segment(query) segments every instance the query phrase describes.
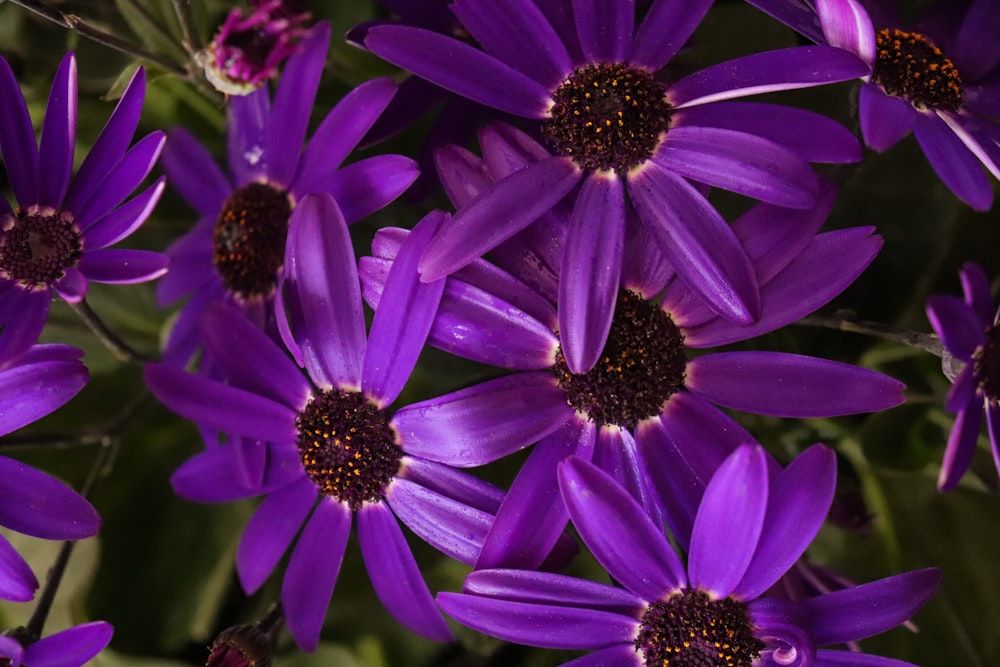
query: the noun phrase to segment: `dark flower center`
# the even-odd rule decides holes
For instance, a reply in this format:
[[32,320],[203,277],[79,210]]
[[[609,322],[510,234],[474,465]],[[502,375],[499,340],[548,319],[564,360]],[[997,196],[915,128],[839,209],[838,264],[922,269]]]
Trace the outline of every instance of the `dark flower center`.
[[355,511],[366,502],[376,502],[381,499],[386,487],[398,470],[401,456],[395,432],[388,422],[384,413],[359,392],[331,389],[315,393],[296,419],[297,442],[301,460],[307,474],[324,495],[346,503]]
[[213,231],[213,261],[226,289],[245,301],[271,296],[276,286],[279,272],[283,265],[288,227],[292,206],[287,193],[283,190],[264,183],[251,183],[234,191],[224,204]]
[[265,634],[254,625],[241,625],[229,628],[218,635],[211,648],[209,657],[204,667],[271,667],[271,642]]
[[974,371],[979,383],[979,389],[991,403],[1000,404],[1000,325],[995,324],[986,331],[986,342],[973,354]]
[[961,77],[953,62],[923,35],[895,29],[881,29],[876,33],[877,47],[877,58],[872,77],[873,82],[881,85],[888,94],[904,98],[916,107],[955,112],[961,108],[964,97],[964,89]]
[[636,650],[642,653],[645,666],[654,667],[751,667],[765,645],[756,636],[746,605],[731,598],[712,600],[705,592],[698,590],[686,590],[664,601],[652,603],[642,617],[638,636],[635,641]]
[[554,104],[542,130],[557,152],[571,158],[582,169],[627,171],[651,157],[669,126],[671,108],[664,95],[664,87],[655,81],[650,72],[619,64],[591,64],[574,71],[553,94]]
[[12,666],[12,662],[10,658],[4,657],[0,657],[0,667],[10,667]]
[[0,274],[27,287],[47,287],[62,277],[66,269],[75,266],[83,254],[80,235],[69,214],[54,210],[32,207],[25,211],[19,210],[3,217],[0,241]]
[[569,372],[562,350],[558,350],[553,370],[561,387],[566,393],[569,404],[598,424],[633,428],[639,421],[659,414],[665,402],[683,387],[687,360],[683,343],[685,338],[668,314],[634,292],[622,291],[619,295],[611,328],[601,357],[591,370],[580,375]]

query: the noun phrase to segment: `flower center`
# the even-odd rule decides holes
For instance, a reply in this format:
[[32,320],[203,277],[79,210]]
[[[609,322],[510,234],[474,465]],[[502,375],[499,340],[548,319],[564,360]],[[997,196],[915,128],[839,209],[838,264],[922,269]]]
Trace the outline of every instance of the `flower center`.
[[0,657],[0,667],[10,667],[12,666],[12,662],[10,658],[4,657]]
[[271,663],[271,652],[270,642],[266,635],[254,625],[242,625],[229,628],[218,635],[211,648],[209,657],[204,667],[269,667]]
[[18,209],[15,213],[2,216],[0,226],[0,275],[19,282],[26,287],[47,287],[62,277],[66,269],[75,266],[83,254],[80,234],[75,226],[71,215],[49,208],[42,209],[34,205],[25,211]]
[[557,152],[571,158],[582,169],[627,171],[651,157],[669,126],[671,108],[664,95],[664,87],[655,81],[650,72],[619,64],[592,64],[575,70],[553,94],[554,104],[542,130]]
[[973,356],[974,371],[979,383],[979,389],[992,404],[1000,404],[1000,325],[995,324],[986,331],[986,341],[983,346],[977,349]]
[[383,412],[358,392],[331,389],[315,393],[296,419],[297,443],[301,460],[307,474],[324,495],[346,503],[355,511],[365,502],[379,502],[386,487],[398,470],[401,454],[394,429],[390,426]]
[[226,289],[245,301],[271,296],[276,286],[279,272],[283,265],[288,227],[292,206],[287,193],[283,190],[264,183],[251,183],[234,191],[224,204],[213,231],[213,261]]
[[665,402],[683,387],[687,360],[683,343],[684,337],[668,314],[634,292],[622,291],[619,295],[611,328],[601,357],[591,370],[580,375],[569,372],[562,350],[558,350],[553,370],[570,405],[599,425],[616,425],[632,429],[639,421],[660,413]]
[[877,47],[877,58],[872,77],[873,82],[881,85],[887,94],[904,98],[916,107],[955,112],[961,108],[964,98],[964,89],[961,77],[953,62],[923,35],[895,29],[881,29],[876,33]]
[[751,667],[765,645],[756,636],[746,605],[731,598],[712,600],[705,592],[698,590],[686,590],[664,601],[652,603],[642,617],[638,636],[635,641],[636,650],[642,653],[645,666],[654,667]]

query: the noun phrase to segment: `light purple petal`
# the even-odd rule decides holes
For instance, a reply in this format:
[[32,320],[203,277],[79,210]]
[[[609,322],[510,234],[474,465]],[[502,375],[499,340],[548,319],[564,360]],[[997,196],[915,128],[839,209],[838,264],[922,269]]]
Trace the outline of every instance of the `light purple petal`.
[[[19,205],[23,208],[39,203],[36,185],[39,158],[34,132],[25,102],[14,74],[4,57],[0,59],[0,151],[3,157],[7,175]],[[45,202],[54,206],[59,202]]]
[[630,177],[628,190],[639,216],[656,237],[666,258],[694,291],[709,303],[714,310],[725,317],[744,323],[750,323],[759,316],[760,304],[755,274],[748,258],[729,226],[708,202],[685,180],[653,162],[647,162],[643,169]]
[[594,366],[603,351],[611,325],[619,288],[625,236],[625,205],[623,183],[614,172],[600,172],[588,176],[584,181],[571,215],[560,277],[559,312],[560,340],[569,370],[574,374],[586,373]]
[[10,658],[13,664],[21,665],[23,657],[23,650],[19,642],[12,638],[4,636],[0,636],[0,657]]
[[691,587],[705,590],[714,598],[725,598],[732,593],[743,578],[759,543],[768,501],[768,479],[766,454],[760,446],[743,445],[725,460],[713,476],[706,489],[693,527],[688,565]]
[[862,134],[866,145],[879,152],[889,149],[909,133],[913,128],[919,114],[909,102],[899,97],[887,95],[880,85],[865,82],[861,88],[859,95],[859,116]]
[[80,667],[98,654],[112,640],[113,628],[109,623],[97,621],[73,627],[41,639],[29,645],[25,650],[24,663],[32,667]]
[[168,270],[169,258],[159,252],[127,249],[103,249],[85,253],[78,265],[80,272],[90,281],[113,284],[134,284],[153,280],[165,274]]
[[647,600],[660,600],[670,592],[686,586],[687,580],[683,566],[667,541],[660,527],[655,526],[638,503],[607,474],[582,459],[571,458],[560,465],[558,473],[561,492],[574,525],[597,560],[616,581],[635,594]]
[[229,502],[275,491],[302,478],[304,474],[297,450],[293,446],[281,448],[268,446],[268,456],[263,484],[259,486],[248,486],[247,480],[239,469],[234,450],[227,446],[216,446],[205,450],[187,460],[175,471],[170,480],[175,493],[183,498],[206,503]]
[[73,164],[77,115],[77,69],[74,55],[70,53],[64,57],[56,73],[49,96],[38,153],[37,197],[39,203],[60,208],[69,182]]
[[610,3],[599,0],[574,0],[573,4],[578,36],[585,60],[591,62],[623,62],[629,57],[632,44],[632,35],[635,18],[635,7],[634,0],[620,0]]
[[712,4],[710,0],[657,0],[651,4],[649,11],[639,27],[633,41],[629,62],[657,72],[670,61],[688,41]]
[[343,214],[348,223],[352,223],[381,209],[400,195],[416,180],[419,174],[419,165],[415,160],[399,155],[377,155],[351,164],[337,171],[327,184],[317,184],[317,190],[328,190],[334,197],[342,209]]
[[468,576],[463,586],[463,591],[470,594],[512,601],[544,604],[551,603],[561,606],[585,607],[628,615],[638,614],[648,601],[621,587],[589,581],[565,575],[531,570],[499,569],[484,570],[479,568]]
[[364,505],[358,512],[358,537],[363,558],[376,594],[393,617],[403,625],[414,632],[437,641],[451,641],[453,637],[422,576],[409,546],[392,512],[382,503]]
[[634,498],[656,525],[663,525],[664,517],[657,497],[651,486],[650,475],[639,451],[635,438],[628,430],[614,427],[604,427],[599,430],[592,463],[615,480],[617,484]]
[[944,183],[963,201],[977,211],[986,211],[991,207],[993,198],[992,185],[980,162],[964,143],[940,117],[923,114],[919,114],[914,129],[915,137],[931,165]]
[[435,492],[407,479],[395,478],[387,490],[385,498],[395,515],[420,538],[443,553],[463,563],[470,565],[475,562],[493,518],[491,514]]
[[294,210],[290,219],[286,257],[283,296],[294,341],[299,346],[310,377],[317,383],[356,388],[360,386],[362,362],[366,344],[364,316],[355,257],[346,223],[336,203],[329,194],[307,195]]
[[230,97],[226,108],[227,148],[228,165],[233,175],[234,182],[240,186],[259,179],[267,174],[269,165],[266,139],[270,115],[270,94],[266,85],[247,95],[238,95]]
[[970,360],[976,349],[984,343],[984,331],[974,310],[962,300],[952,295],[931,296],[927,303],[927,316],[935,332],[941,339],[948,351],[957,358],[964,361]]
[[955,419],[955,423],[949,435],[945,453],[937,483],[938,491],[947,492],[953,490],[967,470],[975,449],[983,418],[983,407],[974,401],[958,412]]
[[397,477],[409,480],[433,492],[489,514],[496,514],[505,495],[503,490],[464,471],[450,466],[416,457],[403,456]]
[[1,533],[0,536],[0,600],[6,600],[16,602],[26,602],[32,599],[35,591],[38,587],[38,581],[28,565]]
[[45,539],[64,540],[74,540],[94,536],[98,531],[102,522],[99,515],[90,503],[64,483],[49,475],[15,460],[0,456],[0,479],[4,479],[3,494],[0,498],[0,525],[20,533]]
[[819,17],[825,39],[829,45],[842,48],[857,55],[872,68],[875,64],[877,47],[874,28],[865,8],[855,0],[816,0],[816,11]]
[[150,171],[158,158],[167,137],[161,132],[153,132],[137,142],[100,182],[95,192],[76,212],[75,220],[80,227],[85,229],[123,201],[142,181]]
[[46,345],[33,348],[14,365],[0,372],[0,435],[4,435],[33,422],[62,406],[80,391],[88,381],[88,371],[78,358],[83,354],[74,348],[60,345]]
[[214,221],[218,216],[224,203],[233,191],[233,186],[205,148],[188,132],[182,128],[176,128],[170,131],[163,153],[161,164],[171,186],[198,212]]
[[352,513],[348,507],[326,497],[319,503],[301,534],[292,553],[282,585],[281,596],[284,617],[290,633],[300,648],[305,651],[314,651],[318,644],[319,636],[338,576],[350,532]]
[[62,299],[68,303],[73,304],[79,303],[86,295],[89,287],[89,282],[80,269],[75,267],[70,267],[63,270],[63,275],[52,284],[52,290],[56,292]]
[[905,385],[883,374],[853,365],[800,355],[775,352],[752,351],[708,354],[689,360],[685,382],[686,388],[721,406],[751,413],[800,418],[837,416],[882,410],[901,404],[904,400],[902,393]]
[[365,46],[379,57],[457,94],[498,110],[529,118],[543,118],[551,102],[550,92],[531,78],[478,49],[450,37],[427,30],[406,26],[388,25],[371,28],[365,38]]
[[425,280],[433,280],[449,274],[478,258],[512,236],[548,211],[572,190],[582,175],[571,161],[561,157],[552,157],[531,165],[497,182],[467,207],[458,212],[439,232],[420,262],[420,271]]
[[166,186],[166,179],[162,177],[140,194],[108,214],[97,220],[83,232],[83,241],[85,246],[89,248],[103,248],[114,244],[130,235],[150,216]]
[[524,448],[550,433],[573,417],[574,412],[551,372],[539,371],[520,373],[493,380],[431,400],[411,405],[398,411],[393,418],[393,423],[400,435],[403,450],[410,454],[460,467],[480,466]]

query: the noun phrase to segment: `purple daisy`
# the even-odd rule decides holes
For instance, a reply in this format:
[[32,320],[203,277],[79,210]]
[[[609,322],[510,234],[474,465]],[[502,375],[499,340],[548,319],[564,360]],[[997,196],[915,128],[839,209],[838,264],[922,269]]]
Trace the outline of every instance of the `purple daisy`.
[[[851,365],[799,355],[764,351],[731,351],[689,355],[772,331],[814,311],[847,287],[873,259],[882,243],[871,228],[847,229],[816,235],[833,202],[834,192],[828,188],[817,208],[804,212],[760,203],[732,225],[735,234],[751,256],[761,290],[762,314],[756,325],[742,326],[714,314],[665,263],[659,249],[633,220],[632,242],[626,246],[621,289],[615,296],[613,321],[608,333],[566,329],[555,301],[560,287],[556,270],[567,223],[555,214],[529,238],[510,240],[502,249],[503,268],[479,259],[447,278],[444,294],[428,340],[438,348],[515,373],[399,410],[394,419],[412,452],[461,467],[489,463],[537,442],[505,499],[477,566],[537,567],[563,529],[567,517],[555,494],[555,469],[558,462],[574,452],[612,474],[656,515],[660,512],[646,481],[650,474],[662,475],[669,484],[671,467],[687,466],[705,482],[734,447],[753,438],[717,406],[753,413],[798,418],[842,415],[885,409],[902,403],[902,384],[884,375]],[[360,260],[366,299],[375,307],[405,230],[385,229],[377,233],[372,256]],[[575,337],[585,348],[592,339],[600,340],[597,365],[583,374],[570,371],[563,343]],[[666,507],[666,518],[676,528],[685,521],[687,507]]]
[[47,105],[40,144],[36,143],[35,134],[24,98],[7,62],[0,56],[0,147],[17,204],[14,209],[0,197],[0,352],[0,364],[20,354],[36,342],[46,320],[54,292],[71,304],[84,299],[90,280],[108,283],[136,283],[155,279],[166,272],[168,260],[162,254],[146,251],[107,248],[133,233],[151,213],[165,186],[161,178],[142,193],[122,203],[150,172],[164,143],[163,132],[153,132],[129,148],[140,115],[145,89],[145,73],[138,69],[107,123],[76,175],[72,176],[77,112],[77,72],[74,54],[66,55],[57,70]]
[[[595,319],[608,324],[622,262],[627,218],[633,211],[677,271],[721,315],[746,324],[758,318],[760,305],[753,269],[729,226],[690,180],[787,207],[806,209],[814,206],[819,187],[807,161],[774,136],[817,133],[814,115],[771,105],[730,107],[719,103],[742,96],[834,82],[861,76],[865,67],[851,55],[828,47],[807,47],[763,53],[718,64],[665,85],[654,77],[684,45],[712,4],[710,0],[655,0],[638,26],[633,0],[574,0],[571,12],[550,11],[547,3],[519,0],[499,4],[490,0],[457,0],[451,7],[481,49],[450,37],[411,26],[386,25],[369,28],[363,44],[377,55],[444,88],[495,109],[537,121],[553,153],[497,182],[440,231],[419,264],[424,279],[440,278],[478,258],[537,219],[578,188],[562,266],[589,266],[598,289],[565,290],[560,307],[568,312],[594,312]],[[841,128],[828,159],[836,163],[860,158],[857,141]],[[597,359],[571,359],[574,370],[587,369]]]
[[[102,521],[90,503],[61,481],[15,460],[0,455],[0,526],[31,536],[55,540],[73,540],[94,536],[98,531]],[[83,388],[88,378],[87,369],[80,360],[82,352],[69,346],[51,344],[34,346],[13,365],[0,371],[0,435],[5,435],[37,420],[63,405]],[[38,583],[30,568],[4,537],[0,533],[0,599],[22,602],[32,599]]]
[[104,649],[110,641],[113,634],[113,627],[102,620],[79,625],[31,642],[19,641],[17,636],[0,636],[0,667],[82,667]]
[[905,26],[895,11],[895,3],[872,0],[815,0],[815,10],[800,0],[747,0],[814,41],[837,46],[857,54],[868,66],[857,104],[864,143],[878,151],[887,150],[912,131],[933,169],[956,196],[976,210],[988,210],[992,205],[993,187],[983,169],[1000,179],[1000,128],[994,120],[1000,116],[1000,47],[996,38],[1000,23],[1000,5],[994,0],[974,0],[969,3],[940,3],[913,26]]
[[440,593],[437,601],[449,615],[469,627],[504,640],[547,648],[593,651],[566,664],[575,667],[611,667],[677,665],[726,665],[732,667],[823,667],[909,665],[876,656],[817,648],[876,635],[905,621],[931,597],[940,579],[937,569],[918,570],[813,599],[805,603],[761,597],[805,551],[819,529],[829,509],[835,488],[836,462],[833,451],[817,445],[802,454],[769,481],[767,455],[761,447],[744,445],[731,454],[713,475],[697,513],[686,566],[642,507],[605,472],[575,456],[559,465],[559,488],[577,531],[600,564],[620,586],[591,582],[563,575],[510,569],[478,570],[467,577],[463,593]]
[[189,460],[171,478],[176,491],[184,497],[213,503],[262,494],[266,497],[247,528],[238,552],[237,569],[246,592],[258,590],[298,534],[282,584],[282,607],[293,638],[306,650],[315,649],[355,515],[362,554],[376,592],[392,615],[411,630],[440,641],[452,637],[423,580],[396,518],[438,550],[465,563],[473,563],[502,497],[501,491],[460,471],[409,453],[409,443],[386,410],[400,393],[420,353],[444,288],[444,281],[421,283],[415,268],[418,257],[447,213],[432,213],[416,226],[388,280],[386,307],[376,315],[367,338],[356,264],[345,220],[330,194],[306,196],[291,214],[283,290],[278,291],[279,323],[285,343],[305,374],[279,345],[226,304],[206,309],[201,329],[205,347],[227,378],[228,384],[189,374],[169,365],[149,365],[145,379],[155,395],[174,411],[203,425],[245,438],[253,447],[215,446]]
[[954,359],[964,365],[955,379],[946,399],[946,408],[957,415],[948,442],[938,482],[939,491],[950,491],[955,487],[967,469],[975,449],[985,411],[994,462],[1000,473],[1000,316],[997,306],[991,296],[989,282],[981,267],[971,262],[965,264],[959,272],[965,300],[949,295],[932,296],[927,302],[927,315],[934,330]]
[[205,149],[185,129],[172,130],[164,152],[164,167],[171,183],[201,216],[195,227],[166,250],[175,268],[158,287],[158,299],[163,306],[190,295],[169,337],[164,358],[172,363],[185,363],[198,348],[198,321],[207,303],[221,299],[237,306],[260,327],[274,332],[273,296],[283,270],[289,216],[304,194],[326,192],[334,196],[346,220],[351,223],[385,206],[403,192],[417,176],[416,162],[400,155],[379,155],[341,166],[392,97],[396,86],[388,79],[376,79],[359,86],[332,109],[303,148],[313,102],[326,59],[330,36],[330,24],[318,23],[301,45],[301,51],[289,59],[272,100],[266,87],[248,95],[231,99],[228,108],[228,176],[219,168]]

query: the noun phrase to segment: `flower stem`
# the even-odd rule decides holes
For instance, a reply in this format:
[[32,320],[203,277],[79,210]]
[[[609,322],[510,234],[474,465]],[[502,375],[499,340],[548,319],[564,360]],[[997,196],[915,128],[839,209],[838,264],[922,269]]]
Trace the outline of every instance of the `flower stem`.
[[797,324],[808,326],[812,326],[864,334],[896,342],[923,350],[938,357],[944,358],[947,354],[941,341],[936,335],[899,329],[876,322],[855,319],[854,314],[849,311],[838,311],[832,318],[819,315],[811,315],[798,320]]
[[106,325],[83,298],[77,303],[69,305],[80,317],[103,344],[122,360],[141,364],[149,363],[155,360],[136,350],[122,339]]
[[191,13],[190,0],[172,0],[172,5],[182,31],[183,39],[183,44],[190,56],[202,49],[202,44]]

